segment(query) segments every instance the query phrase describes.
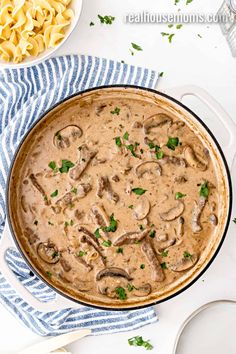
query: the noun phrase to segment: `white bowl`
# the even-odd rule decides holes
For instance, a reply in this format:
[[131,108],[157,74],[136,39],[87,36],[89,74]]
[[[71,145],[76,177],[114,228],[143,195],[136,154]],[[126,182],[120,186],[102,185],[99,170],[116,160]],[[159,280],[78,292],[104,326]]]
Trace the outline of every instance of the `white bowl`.
[[74,13],[74,16],[70,24],[65,29],[65,36],[61,42],[54,48],[52,48],[45,50],[36,57],[33,56],[27,57],[21,62],[19,63],[7,62],[3,61],[0,57],[0,69],[3,68],[19,68],[28,67],[39,63],[50,57],[61,47],[63,43],[65,43],[75,28],[79,20],[82,9],[82,0],[72,0],[70,6]]

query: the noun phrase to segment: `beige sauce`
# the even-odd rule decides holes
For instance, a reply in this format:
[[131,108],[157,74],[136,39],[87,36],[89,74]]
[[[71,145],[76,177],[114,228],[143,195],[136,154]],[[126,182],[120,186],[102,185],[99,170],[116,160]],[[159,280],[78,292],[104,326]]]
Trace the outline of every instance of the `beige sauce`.
[[[48,276],[49,281],[60,284],[80,297],[105,302],[111,298],[118,302],[136,301],[175,284],[196,264],[217,228],[218,198],[218,184],[210,154],[196,135],[186,124],[153,103],[143,100],[125,99],[118,96],[111,98],[105,96],[83,105],[68,105],[58,112],[35,140],[32,149],[27,153],[22,170],[22,181],[18,194],[21,204],[20,217],[23,236],[27,241],[32,252],[31,258],[36,258],[41,271]],[[62,166],[62,160],[67,160],[63,172],[59,170]],[[200,188],[204,195],[200,197]]]

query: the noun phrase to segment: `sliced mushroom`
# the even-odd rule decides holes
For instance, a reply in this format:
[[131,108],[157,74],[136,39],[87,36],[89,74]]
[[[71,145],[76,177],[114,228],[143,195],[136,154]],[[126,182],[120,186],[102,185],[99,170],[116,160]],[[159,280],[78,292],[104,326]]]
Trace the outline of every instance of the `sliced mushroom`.
[[119,182],[120,180],[119,176],[118,175],[114,175],[114,177],[113,175],[111,179],[115,182]]
[[143,285],[142,285],[138,287],[135,287],[132,291],[132,295],[139,297],[147,296],[151,293],[152,289],[151,285],[148,283]]
[[96,278],[97,282],[98,281],[105,277],[121,277],[125,278],[129,281],[131,281],[133,279],[124,269],[116,267],[107,267],[97,273]]
[[83,258],[84,257],[76,256],[75,255],[75,259],[89,272],[93,269],[93,266],[85,261]]
[[98,227],[103,226],[109,226],[110,222],[109,218],[105,210],[103,205],[93,205],[91,209],[97,225]]
[[58,131],[54,136],[53,140],[54,146],[55,146],[59,149],[61,149],[68,148],[71,144],[71,142],[75,142],[76,140],[82,136],[82,132],[81,128],[75,125],[69,125],[64,128]]
[[39,183],[36,177],[32,172],[29,176],[29,178],[34,187],[37,189],[42,196],[44,200],[45,204],[46,205],[50,205],[50,202],[47,197],[46,193],[44,189]]
[[187,182],[187,178],[184,176],[175,176],[174,178],[174,182],[179,183],[177,184],[182,184]]
[[101,260],[104,265],[106,264],[104,254],[103,256],[103,251],[100,245],[95,242],[87,235],[83,235],[80,240],[82,244],[83,243],[86,243],[94,248],[100,257]]
[[172,271],[177,272],[181,272],[187,270],[191,268],[196,264],[198,260],[198,256],[195,254],[194,253],[191,257],[187,258],[183,258],[179,261],[176,262],[176,263],[169,265],[169,267]]
[[140,220],[144,219],[148,214],[150,210],[150,203],[147,197],[145,196],[141,196],[143,197],[140,197],[137,204],[134,209],[134,215],[135,219]]
[[91,163],[92,166],[96,166],[100,164],[103,164],[107,162],[107,159],[105,157],[101,157],[95,156],[95,157]]
[[104,112],[102,111],[108,106],[104,104],[101,104],[95,107],[95,114],[98,116],[100,116],[100,113]]
[[159,262],[153,249],[149,241],[144,241],[142,244],[141,248],[149,263],[151,267],[152,271],[152,277],[154,281],[160,282],[164,280],[165,276]]
[[159,214],[161,219],[165,221],[170,221],[174,220],[181,215],[184,211],[185,207],[183,202],[178,201],[176,205],[169,210],[165,212]]
[[154,160],[148,160],[150,161],[145,161],[141,163],[135,167],[135,174],[136,174],[138,178],[140,178],[144,177],[148,179],[153,179],[157,177],[157,176],[161,176],[162,172],[161,166],[160,166],[158,162]]
[[176,166],[185,167],[187,167],[187,164],[185,159],[180,157],[173,156],[169,156],[165,155],[160,161],[161,164],[172,164]]
[[175,239],[174,237],[170,239],[164,242],[163,242],[159,245],[158,252],[159,253],[160,253],[165,250],[172,246],[176,243],[176,237]]
[[167,241],[168,237],[168,235],[166,234],[162,234],[157,236],[157,240],[163,242],[163,241]]
[[79,149],[80,154],[78,163],[72,168],[70,169],[69,174],[70,178],[71,178],[74,180],[78,180],[81,176],[84,171],[87,167],[90,162],[95,156],[97,153],[97,151],[92,150],[85,144],[83,144]]
[[201,198],[200,196],[197,203],[195,200],[194,204],[194,208],[193,208],[191,225],[192,227],[192,231],[195,233],[199,233],[202,229],[202,227],[200,223],[201,214],[205,206],[206,202],[207,199],[205,197],[201,196]]
[[37,253],[40,258],[41,259],[45,262],[49,264],[54,264],[58,262],[60,258],[60,255],[56,246],[55,245],[55,244],[50,241],[42,243],[44,242],[39,243],[37,247]]
[[24,212],[27,213],[28,210],[25,196],[23,196],[25,195],[21,196],[21,205]]
[[107,285],[103,285],[99,284],[98,287],[98,289],[99,293],[113,299],[118,297],[117,296],[117,295],[114,289],[110,289]]
[[118,237],[113,243],[114,246],[120,246],[126,244],[131,244],[136,243],[142,240],[150,233],[150,229],[147,229],[143,231],[127,232]]
[[143,125],[145,134],[149,134],[153,128],[157,128],[162,126],[166,124],[171,124],[172,122],[172,118],[167,115],[163,113],[158,113],[160,114],[156,114],[146,119]]
[[24,232],[24,235],[27,239],[28,240],[30,245],[34,244],[38,239],[39,241],[39,238],[37,234],[30,228],[28,227],[27,226]]
[[65,272],[69,272],[72,268],[68,261],[63,258],[60,258],[60,263],[62,267]]
[[82,233],[87,236],[87,239],[91,241],[89,242],[96,244],[98,246],[99,246],[99,242],[95,235],[86,228],[82,226],[81,225],[78,229],[78,231]]
[[178,220],[177,235],[177,237],[182,237],[184,234],[184,222],[185,222],[183,217],[180,217]]
[[56,201],[56,206],[55,205],[54,210],[55,212],[60,210],[61,209],[56,209],[56,207],[62,207],[66,207],[72,204],[73,198],[73,196],[72,192],[68,192],[64,194],[61,198]]
[[115,204],[116,203],[119,201],[119,197],[117,193],[113,191],[112,187],[109,180],[107,176],[102,176],[98,179],[98,183],[97,196],[100,198],[102,198],[105,192],[108,197],[108,199],[112,200]]
[[185,125],[185,123],[181,121],[175,121],[168,130],[168,132],[169,136],[173,136],[174,133],[176,133],[176,131],[184,127]]
[[76,197],[80,199],[85,197],[89,192],[92,188],[90,184],[88,183],[82,183],[77,186],[77,192]]
[[55,214],[59,214],[61,211],[61,207],[57,205],[55,206],[51,206],[52,209]]
[[212,225],[217,226],[218,222],[218,219],[216,215],[215,214],[211,214],[209,217],[209,219],[212,224]]
[[139,129],[143,127],[143,126],[142,122],[138,121],[134,121],[134,123],[132,125],[132,129]]
[[184,149],[184,155],[187,162],[192,168],[198,169],[202,171],[205,171],[207,168],[207,164],[204,163],[199,160],[194,151],[190,146],[186,146]]

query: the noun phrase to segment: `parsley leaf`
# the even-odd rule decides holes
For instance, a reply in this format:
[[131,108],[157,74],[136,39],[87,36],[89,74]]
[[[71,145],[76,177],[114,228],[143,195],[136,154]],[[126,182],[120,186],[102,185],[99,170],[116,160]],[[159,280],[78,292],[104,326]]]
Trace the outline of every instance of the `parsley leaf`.
[[160,264],[162,269],[167,269],[167,265],[166,262],[164,262]]
[[169,35],[168,38],[169,43],[172,43],[172,40],[175,35],[174,33],[173,33]]
[[120,108],[119,107],[115,107],[113,111],[109,112],[114,115],[116,115],[114,114],[119,115],[120,111]]
[[64,159],[62,161],[62,165],[59,169],[60,173],[66,173],[68,172],[70,168],[74,167],[74,165],[71,161]]
[[96,238],[100,238],[101,237],[100,233],[99,228],[97,228],[94,233],[96,237]]
[[164,73],[165,72],[160,72],[159,75],[159,77],[163,77]]
[[179,144],[179,138],[177,137],[169,137],[168,141],[166,145],[168,148],[174,151],[175,149]]
[[37,227],[38,223],[38,220],[35,220],[34,222],[34,226],[35,224]]
[[117,146],[120,147],[122,146],[121,138],[119,137],[115,137],[114,139]]
[[129,138],[129,133],[126,131],[123,136],[124,140],[128,140]]
[[190,4],[193,0],[187,0],[186,3],[186,5]]
[[111,247],[112,244],[110,240],[104,240],[102,243],[103,246],[107,247]]
[[52,273],[49,271],[47,271],[46,274],[50,279],[52,277]]
[[58,170],[57,169],[55,161],[52,161],[48,164],[48,168],[49,167],[54,171]]
[[142,51],[143,49],[138,45],[134,43],[131,43],[133,49],[137,50],[138,51]]
[[140,196],[144,194],[147,190],[137,187],[138,188],[133,188],[132,191],[133,192],[137,195],[141,195]]
[[160,150],[160,152],[159,150],[156,154],[156,158],[158,159],[162,159],[164,155],[164,152]]
[[76,254],[80,257],[82,257],[88,253],[84,251],[80,251]]
[[123,248],[122,247],[119,247],[116,249],[116,253],[122,253],[123,255]]
[[71,189],[71,192],[75,194],[77,194],[77,188],[75,187]]
[[55,258],[59,256],[59,252],[55,251],[54,251],[52,255],[52,258]]
[[56,197],[58,194],[58,190],[55,190],[55,191],[51,193],[51,197]]
[[188,259],[192,260],[193,255],[188,252],[189,251],[184,251],[183,255],[185,259]]
[[106,24],[111,25],[115,19],[115,17],[108,15],[110,16],[106,15],[104,16],[98,15],[98,17],[100,21],[102,24]]
[[161,256],[163,257],[167,257],[168,256],[168,252],[169,252],[167,249],[166,251],[162,251]]
[[94,22],[90,22],[90,26],[94,26],[95,25]]
[[117,229],[117,222],[114,217],[114,216],[113,212],[110,217],[110,225],[107,227],[103,227],[103,230],[106,232],[115,232]]
[[118,296],[120,300],[126,300],[127,296],[124,288],[122,287],[116,287],[116,289],[115,289]]
[[136,142],[135,144],[131,144],[124,146],[128,149],[126,150],[129,150],[134,157],[138,157],[137,156],[135,152],[135,150],[139,144],[139,143]]
[[236,218],[234,218],[233,221],[236,225]]
[[183,25],[182,24],[178,24],[177,26],[176,24],[176,29],[181,29]]
[[175,197],[176,200],[180,199],[186,196],[186,194],[182,194],[181,192],[176,192]]
[[140,267],[140,269],[144,269],[145,268],[145,264],[141,264]]
[[199,195],[203,197],[208,198],[209,194],[208,182],[205,182],[205,183],[201,185],[199,193]]
[[156,231],[154,230],[152,230],[149,235],[151,238],[154,238],[156,234]]
[[153,348],[153,346],[148,339],[148,341],[143,340],[142,336],[135,336],[135,337],[128,339],[128,342],[130,346],[142,346],[147,350],[152,350]]
[[133,205],[129,205],[128,208],[133,209],[135,207]]

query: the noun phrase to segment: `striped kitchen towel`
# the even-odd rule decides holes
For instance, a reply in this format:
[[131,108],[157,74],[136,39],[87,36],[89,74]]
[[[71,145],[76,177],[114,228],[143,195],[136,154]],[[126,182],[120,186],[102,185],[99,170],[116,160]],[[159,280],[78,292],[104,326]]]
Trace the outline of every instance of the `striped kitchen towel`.
[[[21,139],[43,112],[62,99],[74,93],[95,86],[118,84],[133,84],[145,87],[155,87],[159,76],[155,71],[95,57],[80,55],[82,56],[71,55],[67,56],[52,58],[38,65],[27,68],[0,70],[0,211],[0,236],[3,230],[5,222],[5,192],[7,176],[11,159]],[[88,307],[74,308],[46,313],[37,311],[24,301],[7,282],[0,273],[0,302],[29,328],[40,335],[58,335],[77,328],[91,328],[93,334],[103,334],[131,330],[156,321],[157,317],[153,308],[121,312],[122,311],[108,311],[95,309]],[[41,301],[49,301],[55,296],[54,292],[31,272],[17,250],[13,249],[8,251],[7,259],[10,266],[20,281]]]

